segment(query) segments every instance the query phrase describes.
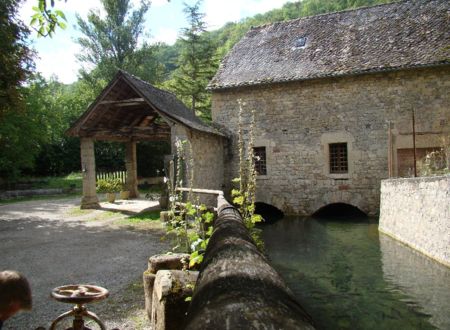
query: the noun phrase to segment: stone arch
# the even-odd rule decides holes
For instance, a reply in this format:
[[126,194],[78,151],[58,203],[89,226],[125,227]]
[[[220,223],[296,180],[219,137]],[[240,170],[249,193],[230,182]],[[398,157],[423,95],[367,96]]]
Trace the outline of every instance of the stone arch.
[[320,210],[328,205],[337,204],[345,204],[353,207],[358,209],[366,215],[370,215],[370,207],[367,201],[360,193],[347,190],[328,192],[322,195],[320,199],[316,200],[313,204],[312,202],[310,206],[309,214],[313,214]]
[[346,218],[350,219],[367,217],[366,213],[357,207],[350,204],[344,203],[332,203],[324,206],[319,209],[313,213],[313,217],[322,218]]
[[256,202],[255,205],[255,212],[256,214],[260,214],[264,219],[266,223],[270,223],[278,220],[284,217],[284,213],[278,208],[272,205],[262,202]]

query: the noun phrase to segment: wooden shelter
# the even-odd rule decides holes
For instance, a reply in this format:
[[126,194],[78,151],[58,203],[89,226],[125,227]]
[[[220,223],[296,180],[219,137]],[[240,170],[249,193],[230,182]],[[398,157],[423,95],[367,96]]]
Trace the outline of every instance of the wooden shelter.
[[127,185],[131,197],[138,197],[137,181],[136,142],[143,141],[171,141],[172,133],[178,124],[189,130],[193,130],[207,134],[220,135],[216,130],[200,121],[193,112],[189,109],[171,93],[157,88],[146,82],[120,69],[113,79],[86,111],[67,131],[66,135],[80,137],[81,141],[81,164],[83,175],[83,195],[81,208],[95,208],[99,206],[96,194],[96,183],[94,141],[114,141],[126,143],[126,157]]

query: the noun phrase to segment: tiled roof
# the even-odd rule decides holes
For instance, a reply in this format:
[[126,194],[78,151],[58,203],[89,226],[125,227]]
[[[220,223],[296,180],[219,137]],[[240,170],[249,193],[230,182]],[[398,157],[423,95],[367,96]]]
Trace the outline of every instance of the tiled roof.
[[[69,136],[78,136],[83,125],[92,129],[101,122],[110,121],[111,117],[103,116],[106,113],[102,107],[102,100],[109,97],[109,100],[115,100],[116,94],[120,91],[126,94],[131,90],[131,95],[138,95],[153,109],[163,116],[190,128],[202,132],[223,136],[226,136],[213,127],[203,122],[172,93],[155,87],[135,76],[123,70],[119,70],[108,86],[104,89],[93,103],[89,107],[66,132]],[[145,116],[149,113],[140,114],[135,111],[135,116]],[[91,120],[95,114],[102,119]],[[128,120],[134,122],[134,117],[126,116]],[[126,126],[131,123],[121,123],[121,126]]]
[[189,109],[180,101],[176,97],[173,93],[157,88],[135,76],[132,75],[125,71],[121,70],[119,72],[141,95],[147,102],[167,116],[193,129],[204,132],[224,136],[219,131],[203,122]]
[[[426,66],[446,65],[450,63],[450,0],[413,0],[314,16],[252,28],[234,47],[222,62],[218,72],[209,85],[210,90],[242,86],[302,80],[324,77],[348,75]],[[306,44],[302,47],[300,38],[306,38]]]

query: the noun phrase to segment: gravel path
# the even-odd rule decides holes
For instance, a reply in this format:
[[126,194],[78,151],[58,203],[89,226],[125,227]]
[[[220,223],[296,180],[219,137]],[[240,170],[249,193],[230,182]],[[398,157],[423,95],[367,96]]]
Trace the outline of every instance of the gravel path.
[[117,219],[125,219],[126,215],[99,210],[83,212],[76,209],[80,199],[61,199],[24,202],[0,206],[0,269],[15,269],[26,275],[30,282],[33,292],[33,311],[20,313],[5,323],[4,329],[17,329],[21,330],[34,329],[39,326],[49,327],[51,320],[62,312],[69,310],[72,306],[51,300],[49,295],[53,287],[68,284],[83,283],[101,285],[110,291],[110,298],[90,306],[107,324],[108,329],[115,327],[122,329],[148,329],[148,323],[143,312],[143,292],[140,278],[147,265],[147,257],[168,250],[168,245],[160,240],[162,232],[158,225],[148,228],[119,225],[115,224]]

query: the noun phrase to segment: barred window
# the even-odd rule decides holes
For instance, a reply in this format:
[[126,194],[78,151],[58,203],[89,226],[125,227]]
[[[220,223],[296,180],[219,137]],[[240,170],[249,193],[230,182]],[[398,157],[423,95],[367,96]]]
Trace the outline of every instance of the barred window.
[[347,143],[333,143],[329,145],[330,168],[330,173],[348,173],[348,162]]
[[258,175],[267,175],[266,156],[266,148],[264,147],[255,147],[253,148],[254,156],[255,169]]

